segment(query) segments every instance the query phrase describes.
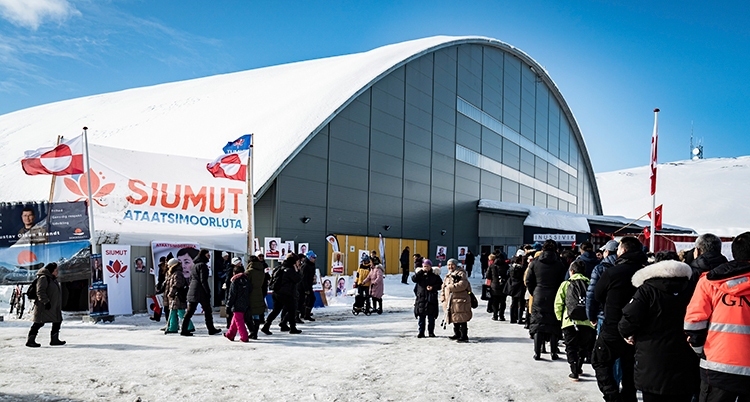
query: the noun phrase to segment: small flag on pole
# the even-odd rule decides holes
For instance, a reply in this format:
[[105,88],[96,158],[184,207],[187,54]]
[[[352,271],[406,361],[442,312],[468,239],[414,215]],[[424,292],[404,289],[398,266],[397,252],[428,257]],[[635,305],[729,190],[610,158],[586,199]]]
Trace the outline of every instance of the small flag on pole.
[[251,146],[252,142],[252,134],[248,134],[240,137],[234,141],[228,142],[223,148],[224,153],[228,154],[244,150],[248,150]]
[[651,162],[650,166],[651,172],[650,176],[651,182],[651,195],[653,196],[656,191],[656,184],[657,162],[657,153],[658,131],[658,115],[659,109],[655,109],[654,111],[656,115],[655,120],[654,128],[652,136],[651,147]]
[[[656,217],[654,223],[654,227],[655,231],[659,231],[662,230],[662,210],[663,204],[655,208],[655,215]],[[651,214],[649,211],[648,215],[651,220]]]
[[207,165],[208,170],[215,178],[227,178],[232,180],[245,181],[246,179],[247,163],[249,152],[247,149],[239,152],[223,155]]
[[651,235],[651,233],[648,227],[644,227],[643,234],[644,232],[645,238],[646,240],[650,239]]
[[70,175],[83,174],[85,171],[83,157],[83,136],[78,136],[53,147],[47,147],[25,152],[25,155],[21,162],[24,172],[28,175]]

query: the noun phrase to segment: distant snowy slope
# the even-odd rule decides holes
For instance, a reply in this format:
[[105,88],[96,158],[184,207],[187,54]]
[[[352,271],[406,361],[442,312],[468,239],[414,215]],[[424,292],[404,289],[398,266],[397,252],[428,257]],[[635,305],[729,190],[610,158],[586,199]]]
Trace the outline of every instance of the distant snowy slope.
[[[721,158],[680,161],[658,165],[657,178],[657,205],[664,204],[663,215],[664,223],[693,228],[699,233],[709,232],[722,236],[735,236],[750,229],[750,156],[734,158]],[[623,215],[634,219],[649,211],[651,207],[649,172],[648,166],[618,171],[596,174],[604,215]]]

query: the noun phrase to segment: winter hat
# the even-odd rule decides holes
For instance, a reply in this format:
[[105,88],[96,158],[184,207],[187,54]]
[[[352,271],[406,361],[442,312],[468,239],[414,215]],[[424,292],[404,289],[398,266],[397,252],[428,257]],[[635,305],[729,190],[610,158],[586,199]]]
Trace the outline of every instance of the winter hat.
[[603,246],[598,250],[603,251],[608,251],[613,252],[611,251],[616,251],[620,243],[615,240],[610,240]]
[[362,262],[365,263],[370,263],[370,257],[366,255],[362,257]]
[[309,251],[305,254],[308,259],[313,259],[317,258],[314,252],[313,251]]
[[428,265],[428,266],[432,267],[432,262],[428,259],[423,259],[422,262],[423,267],[424,265]]
[[171,258],[168,262],[167,264],[168,268],[171,268],[179,264],[179,261],[175,258]]
[[536,251],[541,251],[542,249],[542,245],[539,243],[535,243],[533,246]]
[[238,257],[234,257],[231,262],[233,266],[234,265],[240,265],[242,264],[242,260]]
[[456,266],[460,265],[459,261],[455,259],[452,258],[448,260],[448,263],[452,263],[456,265]]
[[226,251],[223,251],[222,253],[222,257],[228,257],[229,255],[230,254]]
[[257,251],[255,255],[258,257],[260,257],[264,256],[263,252],[259,250],[260,251]]

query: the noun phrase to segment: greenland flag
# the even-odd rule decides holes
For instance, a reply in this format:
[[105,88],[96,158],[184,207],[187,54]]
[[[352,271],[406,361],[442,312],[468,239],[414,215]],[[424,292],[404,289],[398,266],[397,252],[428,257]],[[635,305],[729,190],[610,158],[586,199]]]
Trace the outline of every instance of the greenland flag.
[[249,150],[245,150],[239,152],[223,155],[207,165],[207,169],[213,176],[218,178],[221,177],[233,180],[246,181],[247,160],[249,155]]
[[72,175],[81,174],[85,172],[83,160],[83,136],[80,135],[70,140],[65,141],[55,147],[47,147],[25,152],[24,158],[21,161],[23,169],[27,175]]

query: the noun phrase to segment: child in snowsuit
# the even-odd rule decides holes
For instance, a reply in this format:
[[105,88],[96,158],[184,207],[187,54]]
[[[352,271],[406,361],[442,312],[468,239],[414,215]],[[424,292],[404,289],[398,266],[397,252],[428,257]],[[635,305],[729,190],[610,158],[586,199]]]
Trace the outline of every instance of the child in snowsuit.
[[248,342],[249,337],[243,316],[249,307],[251,287],[250,282],[245,273],[242,265],[235,265],[229,291],[229,295],[227,299],[227,308],[233,312],[233,317],[231,325],[228,331],[224,336],[229,340],[234,341],[235,335],[239,331],[241,342]]
[[570,279],[561,283],[556,294],[554,305],[557,319],[562,322],[562,330],[565,343],[567,359],[570,366],[571,372],[569,378],[574,381],[578,381],[579,375],[582,374],[582,367],[584,359],[591,351],[593,347],[593,340],[595,336],[595,329],[589,320],[585,318],[581,320],[574,320],[569,317],[569,313],[566,303],[567,294],[572,282],[577,281],[584,281],[583,294],[585,299],[585,291],[588,287],[589,279],[585,276],[586,264],[581,260],[577,260],[572,263],[569,269]]

